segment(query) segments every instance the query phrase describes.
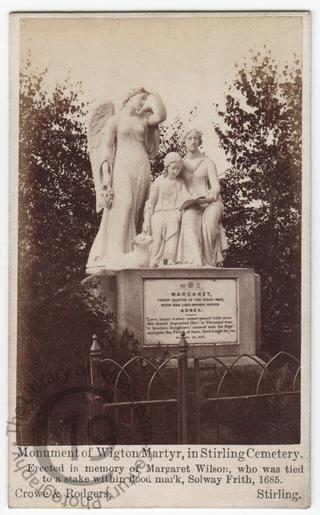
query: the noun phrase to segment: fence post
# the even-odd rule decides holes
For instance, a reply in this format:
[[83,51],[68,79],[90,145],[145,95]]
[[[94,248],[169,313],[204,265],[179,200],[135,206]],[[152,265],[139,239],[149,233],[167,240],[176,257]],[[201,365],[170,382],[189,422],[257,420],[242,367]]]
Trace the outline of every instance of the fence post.
[[101,349],[98,343],[98,339],[95,333],[92,337],[92,344],[90,348],[90,386],[94,388],[95,388],[99,387],[98,380],[98,364],[102,354]]
[[178,349],[181,353],[181,358],[180,356],[178,360],[179,366],[179,414],[179,442],[182,444],[187,443],[187,380],[188,358],[188,343],[185,338],[185,331],[181,332],[181,337],[180,341],[178,345]]
[[87,427],[87,440],[86,444],[92,444],[94,436],[93,433],[93,426],[97,418],[101,413],[100,399],[98,391],[100,387],[99,376],[99,362],[102,355],[101,349],[98,343],[98,339],[95,333],[92,337],[92,344],[90,348],[90,354],[89,358],[90,366],[90,392],[88,398],[89,404],[88,408]]

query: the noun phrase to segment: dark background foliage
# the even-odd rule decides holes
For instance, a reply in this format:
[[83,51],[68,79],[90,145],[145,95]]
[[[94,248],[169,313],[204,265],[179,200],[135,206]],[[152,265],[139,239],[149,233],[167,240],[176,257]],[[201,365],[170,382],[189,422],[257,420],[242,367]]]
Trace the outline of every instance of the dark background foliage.
[[221,120],[215,123],[215,128],[230,165],[222,182],[225,205],[225,224],[230,245],[226,266],[251,266],[261,275],[263,334],[264,344],[275,351],[280,348],[298,353],[300,348],[301,242],[301,173],[302,163],[301,146],[302,124],[301,114],[302,90],[301,66],[297,58],[291,67],[287,64],[280,70],[267,49],[264,54],[253,55],[249,63],[245,62],[238,69],[236,77],[229,88],[224,109],[217,112]]
[[[98,228],[100,216],[95,213],[94,191],[87,149],[84,121],[88,106],[82,100],[81,83],[72,84],[68,78],[49,93],[44,87],[46,72],[32,73],[29,62],[20,77],[19,190],[18,331],[18,394],[23,397],[30,386],[61,367],[86,365],[92,334],[97,333],[104,352],[123,362],[138,351],[137,343],[131,334],[118,339],[113,331],[112,318],[102,299],[93,299],[81,283],[89,250]],[[300,345],[300,266],[301,222],[301,73],[299,61],[279,71],[269,52],[265,49],[264,55],[257,54],[237,69],[234,81],[230,84],[224,107],[218,106],[214,128],[230,163],[222,182],[225,211],[224,222],[230,244],[226,267],[253,266],[262,279],[262,330],[264,350],[270,352],[282,349],[298,354]],[[162,124],[160,153],[152,163],[153,178],[162,172],[164,155],[170,151],[184,152],[180,142],[182,123],[178,117],[172,125]],[[57,384],[47,384],[46,388],[34,397],[32,411],[36,410],[43,396],[57,390]],[[23,421],[22,435],[30,434],[33,417],[26,417]]]

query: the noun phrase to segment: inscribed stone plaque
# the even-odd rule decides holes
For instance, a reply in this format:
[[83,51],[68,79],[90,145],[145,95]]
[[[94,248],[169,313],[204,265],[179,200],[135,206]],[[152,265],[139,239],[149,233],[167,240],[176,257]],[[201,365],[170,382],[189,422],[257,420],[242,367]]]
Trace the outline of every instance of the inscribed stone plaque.
[[191,280],[185,279],[144,279],[144,345],[157,345],[158,343],[166,345],[178,345],[181,331],[185,331],[187,340],[191,344],[238,344],[238,306],[237,279],[208,279]]

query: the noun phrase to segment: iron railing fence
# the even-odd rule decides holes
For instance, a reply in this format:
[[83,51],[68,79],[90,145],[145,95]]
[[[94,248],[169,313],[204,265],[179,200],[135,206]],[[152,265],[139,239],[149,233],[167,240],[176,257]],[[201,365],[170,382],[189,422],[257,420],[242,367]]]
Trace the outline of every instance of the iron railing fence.
[[[249,430],[255,423],[257,436],[265,430],[265,437],[254,443],[298,443],[300,431],[300,361],[288,352],[279,352],[266,363],[255,356],[245,354],[235,357],[228,363],[216,356],[201,358],[192,357],[183,334],[177,354],[169,357],[159,364],[143,355],[134,356],[124,364],[103,356],[95,335],[90,351],[90,373],[89,418],[96,421],[94,432],[89,433],[87,443],[147,444],[152,443],[164,444],[209,443],[239,443],[236,433],[247,432],[246,443],[253,443],[254,435]],[[225,432],[226,420],[227,426],[234,427],[234,436]],[[272,433],[269,442],[266,433]],[[112,425],[112,439],[109,433]]]

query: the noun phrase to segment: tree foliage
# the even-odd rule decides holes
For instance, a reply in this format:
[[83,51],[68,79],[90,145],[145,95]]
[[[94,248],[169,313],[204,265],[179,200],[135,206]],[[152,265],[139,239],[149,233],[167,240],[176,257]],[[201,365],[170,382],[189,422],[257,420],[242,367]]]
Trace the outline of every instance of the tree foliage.
[[[95,214],[95,195],[87,147],[87,138],[85,122],[88,107],[82,100],[81,83],[72,84],[68,78],[61,84],[57,84],[51,92],[46,89],[46,70],[38,73],[31,72],[30,61],[20,76],[19,134],[18,273],[18,392],[22,397],[29,383],[40,380],[43,375],[64,366],[75,368],[87,361],[92,335],[97,332],[105,353],[122,362],[138,352],[137,341],[127,332],[119,339],[113,328],[113,319],[103,298],[95,298],[80,284],[85,276],[85,267],[91,245],[99,227],[100,215]],[[163,127],[161,135],[161,147],[159,157],[151,163],[154,177],[162,171],[164,154],[178,145],[178,134],[173,127]],[[30,438],[28,431],[23,430],[24,438]],[[41,401],[41,393],[35,400],[36,405]],[[45,395],[51,394],[47,387]],[[28,416],[23,422],[28,425]],[[168,130],[172,136],[166,137]]]
[[301,206],[301,192],[302,82],[300,61],[296,58],[291,66],[287,63],[281,70],[269,52],[265,49],[263,53],[252,54],[251,59],[238,66],[236,76],[229,86],[224,109],[217,112],[221,120],[214,126],[230,164],[223,181],[225,208],[225,223],[230,244],[227,266],[251,266],[262,276],[262,310],[265,341],[283,346],[287,338],[291,343],[291,350],[294,340],[299,340],[300,306],[300,292]]
[[185,154],[185,147],[182,145],[181,140],[183,126],[182,122],[179,117],[176,117],[172,124],[164,123],[160,124],[160,143],[158,155],[152,160],[151,165],[151,171],[153,179],[154,179],[161,174],[164,168],[164,159],[167,153],[172,152],[178,152],[182,158]]

